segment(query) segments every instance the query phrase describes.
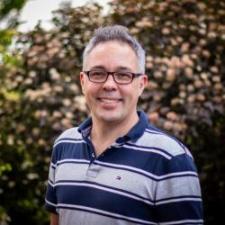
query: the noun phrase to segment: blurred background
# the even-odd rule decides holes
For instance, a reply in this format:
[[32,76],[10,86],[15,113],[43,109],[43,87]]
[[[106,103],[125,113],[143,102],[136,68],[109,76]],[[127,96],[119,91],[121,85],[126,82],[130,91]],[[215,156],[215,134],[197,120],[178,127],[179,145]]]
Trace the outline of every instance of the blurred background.
[[[49,0],[37,5],[29,6],[32,2],[36,4],[39,0],[0,0],[0,225],[16,225],[20,224],[27,225],[45,225],[49,224],[48,215],[44,208],[44,198],[52,146],[55,139],[63,130],[79,124],[88,114],[79,84],[79,74],[82,62],[82,52],[87,42],[95,29],[101,25],[119,24],[127,26],[132,34],[137,38],[146,50],[146,70],[149,77],[149,83],[139,103],[139,107],[147,113],[151,122],[155,125],[174,135],[188,146],[194,157],[200,176],[204,206],[205,224],[215,225],[220,224],[224,221],[225,209],[225,30],[225,0],[114,0],[93,2],[79,1],[63,2]],[[43,16],[46,10],[50,13],[42,21],[30,22],[38,13]],[[24,9],[31,16],[26,18]]]

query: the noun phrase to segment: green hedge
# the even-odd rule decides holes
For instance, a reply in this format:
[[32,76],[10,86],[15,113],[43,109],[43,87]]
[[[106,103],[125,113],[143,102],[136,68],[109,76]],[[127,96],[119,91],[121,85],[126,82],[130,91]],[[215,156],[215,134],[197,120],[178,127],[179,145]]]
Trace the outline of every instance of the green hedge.
[[147,51],[146,72],[149,76],[149,83],[140,101],[139,107],[146,111],[153,124],[175,135],[186,143],[194,156],[200,175],[203,195],[206,224],[219,224],[225,212],[225,177],[224,173],[225,167],[225,89],[225,66],[224,62],[225,54],[225,2],[216,0],[204,1],[180,0],[157,1],[149,0],[114,0],[110,5],[109,14],[104,15],[100,6],[96,4],[90,4],[83,7],[73,9],[66,5],[54,14],[53,20],[55,27],[50,31],[45,31],[38,25],[32,32],[19,34],[14,55],[15,63],[0,65],[0,184],[0,224],[4,222],[14,225],[23,219],[23,224],[48,224],[48,215],[43,208],[45,190],[52,144],[57,135],[65,129],[79,124],[88,114],[79,84],[79,71],[81,70],[82,52],[94,29],[102,25],[118,23],[127,26],[132,34],[136,36]]

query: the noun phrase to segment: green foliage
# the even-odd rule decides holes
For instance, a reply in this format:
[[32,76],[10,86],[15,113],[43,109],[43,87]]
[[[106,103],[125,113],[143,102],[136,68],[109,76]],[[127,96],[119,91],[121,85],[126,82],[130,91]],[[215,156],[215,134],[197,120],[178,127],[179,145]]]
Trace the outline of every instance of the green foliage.
[[[96,4],[90,4],[83,7],[72,9],[66,5],[55,13],[53,20],[55,28],[50,31],[43,31],[39,25],[33,32],[21,34],[15,46],[20,47],[8,57],[6,53],[4,59],[5,64],[0,65],[0,176],[0,223],[15,225],[23,218],[23,224],[48,224],[48,217],[43,207],[45,190],[52,145],[56,137],[65,129],[79,124],[88,114],[79,84],[79,75],[82,65],[82,52],[94,29],[102,25],[119,23],[127,26],[132,34],[138,38],[146,49],[147,58],[146,65],[149,76],[149,82],[138,106],[147,112],[151,122],[173,134],[187,143],[196,160],[201,179],[205,211],[206,224],[218,224],[223,220],[225,191],[224,184],[225,155],[224,142],[225,121],[224,117],[225,109],[225,66],[223,62],[225,55],[225,38],[224,34],[225,2],[213,0],[209,1],[173,0],[164,1],[144,0],[115,0],[111,2],[109,15],[103,16],[100,7]],[[4,47],[9,44],[12,37],[8,34],[10,38],[3,39]]]
[[[8,51],[9,47],[12,43],[13,38],[16,33],[15,27],[18,25],[17,20],[18,15],[19,11],[27,0],[1,0],[0,5],[0,24],[3,20],[6,24],[5,29],[0,30],[0,117],[4,117],[4,113],[3,107],[5,106],[4,101],[13,102],[18,102],[20,97],[18,90],[13,91],[9,90],[4,86],[5,82],[5,78],[7,78],[8,67],[15,66],[19,65],[20,60],[18,56],[14,55]],[[3,152],[3,144],[2,140],[4,140],[6,133],[1,131],[0,136],[0,145],[1,149],[0,154],[0,179],[3,184],[3,179],[7,179],[6,174],[13,171],[13,163],[8,162],[2,154]],[[7,207],[0,206],[0,225],[4,225],[11,221],[7,211]],[[0,195],[4,193],[4,184],[0,188]],[[15,14],[10,14],[13,10],[18,12]],[[0,204],[4,205],[3,201]],[[5,127],[3,125],[1,128]]]
[[4,175],[3,174],[3,172],[12,170],[12,168],[10,164],[6,163],[3,164],[3,162],[0,162],[1,163],[0,166],[0,176]]
[[13,10],[20,10],[23,6],[25,4],[26,0],[1,0],[0,7],[0,19],[7,15]]
[[12,28],[18,25],[17,20],[18,14],[20,10],[21,10],[27,0],[1,0],[0,5],[0,23],[1,21],[2,20],[7,18],[5,17],[9,17],[7,19],[7,27],[8,27]]
[[[0,23],[5,22],[5,28],[0,30],[0,65],[5,64],[9,65],[12,64],[14,65],[20,62],[17,57],[10,52],[9,51],[9,47],[12,43],[13,39],[16,34],[17,33],[16,28],[18,24],[18,18],[19,12],[25,4],[26,0],[1,0],[0,5]],[[12,12],[16,12],[17,13],[12,13]]]

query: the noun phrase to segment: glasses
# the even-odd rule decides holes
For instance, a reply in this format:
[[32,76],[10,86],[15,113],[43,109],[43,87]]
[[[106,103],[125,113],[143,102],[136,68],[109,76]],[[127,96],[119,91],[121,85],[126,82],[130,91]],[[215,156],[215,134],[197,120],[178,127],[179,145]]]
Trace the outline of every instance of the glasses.
[[118,84],[128,84],[132,82],[134,78],[135,78],[142,75],[141,73],[123,72],[109,72],[101,70],[91,70],[89,71],[83,71],[88,77],[91,82],[96,83],[103,83],[107,80],[109,75],[111,75],[113,76],[113,80]]

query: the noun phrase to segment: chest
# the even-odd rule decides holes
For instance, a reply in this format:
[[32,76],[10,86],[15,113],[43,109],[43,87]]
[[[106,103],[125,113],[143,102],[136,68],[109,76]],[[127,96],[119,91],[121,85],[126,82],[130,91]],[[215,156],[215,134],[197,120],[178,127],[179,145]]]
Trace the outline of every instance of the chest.
[[111,202],[111,197],[115,195],[130,198],[130,197],[151,203],[151,201],[154,197],[155,183],[154,179],[152,179],[150,174],[144,170],[147,162],[147,158],[139,154],[132,154],[131,150],[120,148],[115,148],[107,149],[103,154],[96,158],[92,150],[87,146],[82,146],[82,154],[78,148],[70,149],[70,158],[63,159],[60,164],[58,162],[55,172],[55,182],[57,197],[64,202],[71,199],[71,192],[75,199],[85,198],[89,198],[104,202],[107,201]]

